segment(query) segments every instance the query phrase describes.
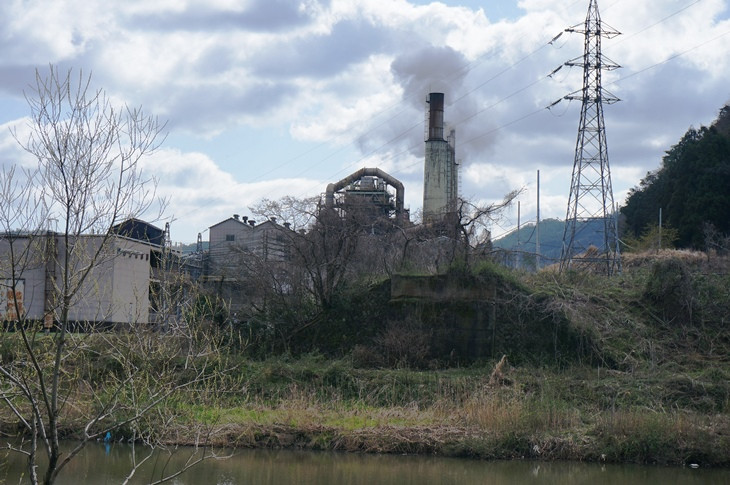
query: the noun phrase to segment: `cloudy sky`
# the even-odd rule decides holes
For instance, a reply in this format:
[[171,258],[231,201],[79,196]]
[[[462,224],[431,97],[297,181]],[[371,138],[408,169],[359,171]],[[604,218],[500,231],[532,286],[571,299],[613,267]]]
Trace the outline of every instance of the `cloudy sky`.
[[[29,111],[23,96],[36,70],[53,65],[93,72],[94,85],[105,89],[117,101],[139,106],[167,121],[169,134],[162,150],[144,162],[146,172],[159,178],[159,192],[171,199],[168,213],[174,242],[195,242],[197,234],[234,213],[249,214],[247,207],[266,197],[311,196],[362,167],[380,167],[406,185],[406,204],[417,214],[422,200],[425,98],[431,90],[446,94],[445,120],[456,130],[457,158],[461,160],[461,195],[475,200],[494,201],[513,189],[524,188],[521,202],[522,222],[536,219],[536,172],[541,171],[541,217],[565,217],[581,103],[564,101],[546,110],[548,105],[581,87],[581,69],[564,67],[550,78],[552,70],[583,53],[582,35],[565,33],[550,45],[556,34],[584,21],[589,0],[215,0],[3,0],[0,9],[0,164],[29,163],[10,135],[10,128],[24,125]],[[604,107],[615,200],[619,203],[647,172],[658,167],[663,154],[692,126],[709,125],[730,97],[730,0],[598,0],[602,21],[624,34],[603,42],[603,53],[623,68],[604,74],[604,87],[623,101]],[[517,225],[516,208],[491,228],[496,237]]]

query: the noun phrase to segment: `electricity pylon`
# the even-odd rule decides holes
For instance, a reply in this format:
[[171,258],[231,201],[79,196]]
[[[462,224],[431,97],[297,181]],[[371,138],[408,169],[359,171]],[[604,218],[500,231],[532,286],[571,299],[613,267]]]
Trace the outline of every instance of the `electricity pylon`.
[[[585,23],[566,29],[566,32],[575,32],[585,34],[584,56],[568,61],[565,65],[583,67],[583,89],[567,95],[564,99],[582,101],[582,105],[565,226],[560,267],[561,271],[579,265],[589,265],[610,275],[621,270],[616,218],[611,181],[603,112],[603,103],[611,104],[620,100],[601,86],[601,72],[621,67],[601,54],[601,39],[614,37],[621,34],[606,25],[602,24],[596,0],[590,0]],[[586,241],[596,241],[588,232],[603,232],[601,246],[590,250]]]

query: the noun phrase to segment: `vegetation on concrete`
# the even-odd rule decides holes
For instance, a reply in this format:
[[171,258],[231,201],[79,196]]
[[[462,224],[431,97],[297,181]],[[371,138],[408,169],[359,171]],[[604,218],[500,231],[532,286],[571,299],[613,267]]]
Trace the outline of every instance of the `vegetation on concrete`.
[[[277,447],[393,453],[421,453],[482,458],[561,459],[681,465],[730,466],[730,334],[726,316],[730,314],[730,263],[725,258],[676,251],[625,256],[623,274],[610,279],[585,273],[558,274],[547,270],[537,274],[522,274],[487,265],[462,278],[475,284],[496,281],[505,301],[498,318],[523,319],[530,330],[547,323],[545,314],[565,327],[564,333],[551,331],[544,336],[560,354],[535,359],[520,351],[522,342],[529,348],[529,330],[515,333],[514,343],[505,339],[489,358],[467,362],[437,358],[431,354],[430,339],[421,340],[420,354],[385,359],[385,354],[396,351],[401,340],[423,332],[414,319],[377,325],[373,320],[359,320],[365,313],[347,313],[331,325],[360,329],[345,334],[362,343],[353,345],[340,334],[326,345],[350,349],[338,354],[319,351],[256,359],[237,348],[224,346],[205,370],[211,378],[172,391],[155,412],[134,423],[135,429],[118,428],[115,440],[145,434],[158,442],[235,447]],[[75,355],[77,371],[88,383],[114,381],[122,370],[99,351]],[[74,417],[99,404],[77,393],[62,410],[63,434],[72,438],[80,432]],[[197,353],[180,352],[171,371],[188,383]],[[4,433],[17,429],[12,415],[2,415]],[[2,358],[13,358],[13,345],[6,340]],[[383,283],[373,286],[373,294],[384,293]],[[364,303],[352,300],[349,310]],[[234,367],[237,372],[216,372]]]

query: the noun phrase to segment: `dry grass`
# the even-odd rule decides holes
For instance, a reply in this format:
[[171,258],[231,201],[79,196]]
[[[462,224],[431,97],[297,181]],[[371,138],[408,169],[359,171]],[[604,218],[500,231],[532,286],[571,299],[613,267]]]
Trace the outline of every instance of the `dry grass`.
[[655,251],[648,251],[636,253],[626,253],[622,254],[622,264],[625,269],[643,267],[649,266],[658,261],[677,260],[685,263],[689,265],[698,265],[704,263],[709,259],[706,253],[692,250],[666,249]]
[[[545,272],[522,278],[530,291],[523,303],[526,316],[533,306],[544,305],[548,313],[580,330],[601,359],[562,366],[509,366],[508,357],[481,367],[427,371],[357,368],[347,359],[331,361],[319,356],[241,362],[240,373],[199,389],[187,389],[164,403],[162,414],[144,424],[161,432],[168,443],[191,444],[206,442],[220,446],[281,447],[395,453],[429,453],[486,458],[531,458],[679,464],[692,463],[730,467],[730,395],[726,317],[729,307],[725,271],[728,259],[682,251],[624,255],[625,274],[611,279],[591,274],[558,274]],[[679,259],[691,270],[693,304],[700,305],[694,326],[664,318],[657,303],[647,300],[645,293],[654,263]],[[66,412],[87,414],[93,402],[80,391]],[[172,417],[168,427],[159,425]]]

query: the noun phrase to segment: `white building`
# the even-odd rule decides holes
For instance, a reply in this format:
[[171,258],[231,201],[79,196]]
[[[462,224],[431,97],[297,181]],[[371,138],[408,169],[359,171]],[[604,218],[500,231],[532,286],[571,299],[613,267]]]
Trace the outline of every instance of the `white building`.
[[[148,242],[114,235],[102,249],[103,236],[87,235],[71,240],[68,246],[74,246],[68,261],[70,285],[78,287],[71,304],[69,321],[81,324],[148,324],[150,316],[150,289],[152,260],[161,247]],[[0,292],[3,296],[0,309],[0,320],[8,321],[17,320],[16,301],[25,320],[43,321],[48,326],[59,319],[59,290],[62,286],[63,270],[66,264],[64,257],[64,238],[58,234],[50,232],[41,234],[10,234],[0,235]]]

